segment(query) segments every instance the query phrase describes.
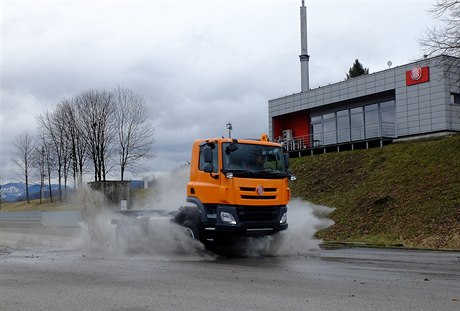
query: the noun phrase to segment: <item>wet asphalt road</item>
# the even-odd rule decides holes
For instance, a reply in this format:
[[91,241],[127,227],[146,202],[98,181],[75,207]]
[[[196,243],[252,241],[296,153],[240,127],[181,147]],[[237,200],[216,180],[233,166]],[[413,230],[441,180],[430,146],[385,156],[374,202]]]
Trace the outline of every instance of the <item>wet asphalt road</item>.
[[191,256],[172,252],[167,253],[119,254],[114,252],[109,244],[87,246],[80,235],[77,239],[75,230],[55,230],[27,226],[23,228],[0,228],[0,310],[345,310],[460,310],[460,252],[415,251],[360,248],[310,251],[303,255],[274,257],[240,257],[235,258],[216,257],[201,251]]

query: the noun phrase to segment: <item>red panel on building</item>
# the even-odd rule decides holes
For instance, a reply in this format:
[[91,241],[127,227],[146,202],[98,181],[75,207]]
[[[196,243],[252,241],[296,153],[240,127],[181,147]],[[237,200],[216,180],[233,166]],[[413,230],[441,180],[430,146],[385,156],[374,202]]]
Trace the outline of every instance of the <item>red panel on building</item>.
[[292,130],[292,137],[303,137],[307,142],[309,139],[310,129],[310,125],[309,114],[306,110],[293,113],[289,114],[275,117],[272,119],[273,131],[273,139],[276,140],[283,137],[283,130]]
[[413,70],[406,71],[406,86],[414,85],[417,84],[427,82],[430,80],[429,77],[429,68],[428,66],[422,67],[417,66],[412,69]]

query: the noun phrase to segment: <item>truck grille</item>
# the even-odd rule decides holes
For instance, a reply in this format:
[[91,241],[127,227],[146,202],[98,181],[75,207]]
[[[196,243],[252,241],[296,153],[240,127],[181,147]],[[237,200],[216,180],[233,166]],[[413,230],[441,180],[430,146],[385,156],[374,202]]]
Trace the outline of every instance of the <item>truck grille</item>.
[[241,198],[243,199],[262,200],[274,200],[278,197],[276,195],[277,191],[277,188],[264,188],[264,194],[260,195],[259,196],[256,192],[256,188],[254,187],[240,187],[241,194]]
[[241,222],[268,221],[275,221],[279,219],[279,214],[280,208],[277,206],[241,206],[237,207],[237,216]]
[[272,200],[276,199],[276,196],[265,196],[249,195],[241,195],[242,200],[243,199],[247,199],[264,200]]
[[[254,187],[240,187],[240,190],[246,192],[255,192],[256,190],[256,188]],[[264,188],[264,191],[267,192],[276,192],[277,189],[275,188]]]

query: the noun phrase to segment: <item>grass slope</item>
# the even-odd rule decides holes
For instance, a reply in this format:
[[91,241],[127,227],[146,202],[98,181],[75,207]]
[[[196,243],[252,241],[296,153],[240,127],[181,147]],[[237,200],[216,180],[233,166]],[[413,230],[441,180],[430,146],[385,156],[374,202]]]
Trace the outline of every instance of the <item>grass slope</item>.
[[315,203],[337,208],[329,217],[335,221],[335,225],[318,233],[318,237],[328,241],[351,241],[387,245],[402,245],[410,247],[445,249],[460,249],[460,134],[449,137],[434,139],[395,143],[381,148],[327,154],[291,160],[291,169],[298,179],[290,185],[294,195]]

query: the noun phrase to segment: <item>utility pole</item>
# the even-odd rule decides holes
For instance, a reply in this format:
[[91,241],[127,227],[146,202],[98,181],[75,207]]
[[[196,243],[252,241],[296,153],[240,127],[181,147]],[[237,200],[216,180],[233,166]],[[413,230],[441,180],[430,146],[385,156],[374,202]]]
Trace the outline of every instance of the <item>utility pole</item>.
[[230,139],[231,138],[232,124],[233,123],[229,122],[226,124],[226,128],[228,129],[229,133],[228,135]]

